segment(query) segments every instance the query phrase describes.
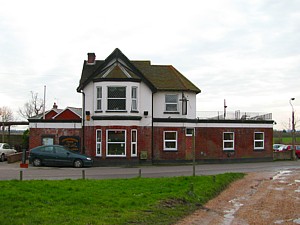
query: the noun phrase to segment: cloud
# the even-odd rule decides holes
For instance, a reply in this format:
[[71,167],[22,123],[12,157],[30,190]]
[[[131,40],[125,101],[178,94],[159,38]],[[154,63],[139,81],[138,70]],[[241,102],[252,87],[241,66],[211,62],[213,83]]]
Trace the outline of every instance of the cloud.
[[55,100],[61,108],[81,105],[80,95],[76,92],[82,69],[82,64],[87,52],[95,52],[98,59],[105,59],[117,46],[131,60],[151,60],[153,64],[171,64],[199,87],[202,91],[197,100],[197,110],[222,110],[224,98],[228,103],[228,109],[233,110],[272,112],[274,119],[284,122],[288,120],[291,108],[288,99],[295,97],[295,110],[300,111],[299,105],[300,97],[297,90],[300,82],[299,74],[300,44],[300,4],[298,0],[282,1],[257,0],[253,1],[218,0],[202,1],[191,0],[187,3],[178,0],[152,1],[147,3],[135,0],[127,1],[110,1],[102,2],[94,0],[84,1],[39,1],[35,0],[21,1],[3,1],[0,10],[0,80],[6,84],[0,91],[1,105],[10,106],[15,111],[29,99],[31,90],[43,97],[43,86],[47,85],[47,107],[51,107]]

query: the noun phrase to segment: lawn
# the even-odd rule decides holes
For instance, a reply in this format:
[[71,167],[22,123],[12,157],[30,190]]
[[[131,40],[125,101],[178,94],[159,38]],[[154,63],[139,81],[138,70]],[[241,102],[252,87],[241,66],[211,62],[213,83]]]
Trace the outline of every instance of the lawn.
[[[274,145],[275,143],[278,144],[284,144],[289,145],[287,144],[292,144],[292,137],[274,137],[273,140]],[[296,137],[295,140],[295,144],[300,144],[300,137]]]
[[99,224],[172,224],[181,218],[199,208],[206,202],[217,195],[229,185],[232,181],[242,178],[245,174],[237,173],[228,173],[214,176],[176,177],[168,178],[144,178],[122,179],[96,180],[41,180],[19,181],[15,180],[9,181],[0,181],[1,198],[0,203],[0,208],[2,215],[1,224],[27,225],[42,224],[59,224],[57,225],[70,224],[90,225]]

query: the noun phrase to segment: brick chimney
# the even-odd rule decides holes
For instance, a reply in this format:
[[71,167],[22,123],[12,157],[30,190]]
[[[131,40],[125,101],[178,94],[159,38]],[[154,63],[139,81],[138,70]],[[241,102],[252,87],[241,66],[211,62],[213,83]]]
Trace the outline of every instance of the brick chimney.
[[58,109],[58,107],[56,103],[54,101],[53,108],[54,109]]
[[95,61],[96,57],[95,53],[87,53],[88,57],[87,64],[95,64]]

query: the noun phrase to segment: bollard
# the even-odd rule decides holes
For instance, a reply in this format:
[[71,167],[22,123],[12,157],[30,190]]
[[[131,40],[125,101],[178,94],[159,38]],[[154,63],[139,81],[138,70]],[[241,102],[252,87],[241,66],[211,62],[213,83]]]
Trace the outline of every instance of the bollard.
[[23,172],[24,171],[20,170],[20,181],[24,180],[23,179]]
[[85,170],[82,170],[82,179],[85,179]]
[[139,176],[137,177],[141,178],[141,169],[139,169]]

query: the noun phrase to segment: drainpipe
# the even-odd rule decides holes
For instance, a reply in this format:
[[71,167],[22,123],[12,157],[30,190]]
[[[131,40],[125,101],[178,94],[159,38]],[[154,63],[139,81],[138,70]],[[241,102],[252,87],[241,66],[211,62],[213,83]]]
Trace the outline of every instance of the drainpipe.
[[154,114],[153,115],[154,111],[153,106],[154,106],[153,101],[153,91],[152,94],[152,118],[151,116],[152,120],[151,123],[151,127],[152,131],[151,129],[152,134],[151,143],[151,161],[153,165],[154,148],[154,124],[153,120]]
[[84,155],[85,151],[85,94],[81,89],[82,97],[83,95],[82,106],[82,152]]

